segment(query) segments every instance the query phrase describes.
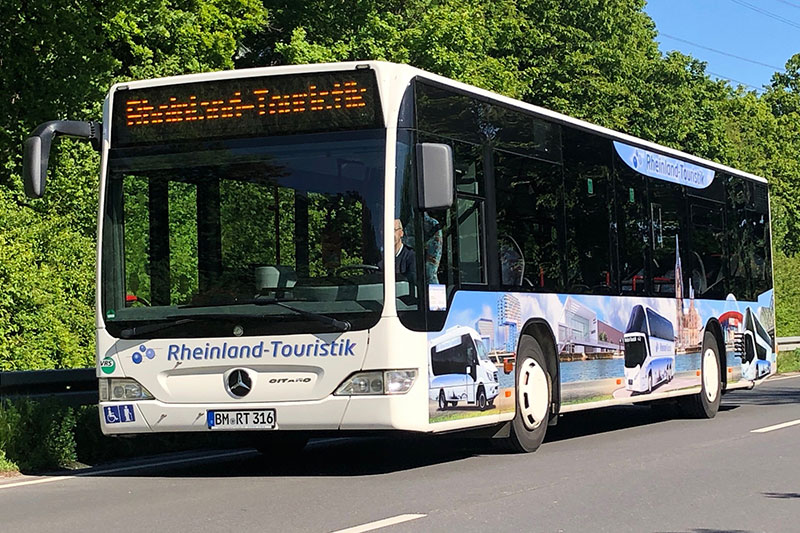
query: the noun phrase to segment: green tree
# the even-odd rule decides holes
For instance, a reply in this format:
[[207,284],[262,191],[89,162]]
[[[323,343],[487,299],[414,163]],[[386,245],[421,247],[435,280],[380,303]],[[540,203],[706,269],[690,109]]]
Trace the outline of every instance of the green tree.
[[100,120],[104,95],[112,83],[135,78],[170,75],[231,68],[244,36],[266,25],[267,11],[257,0],[102,0],[94,2],[0,0],[0,7],[6,22],[0,37],[0,199],[0,369],[54,368],[91,365],[94,361],[94,279],[99,157],[86,144],[60,140],[51,155],[47,196],[34,202],[23,197],[21,180],[22,142],[38,123],[53,119]]

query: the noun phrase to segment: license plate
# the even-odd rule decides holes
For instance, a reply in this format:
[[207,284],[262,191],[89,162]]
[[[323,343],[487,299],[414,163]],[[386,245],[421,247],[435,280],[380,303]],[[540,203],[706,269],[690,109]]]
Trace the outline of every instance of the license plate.
[[275,409],[265,409],[261,410],[211,410],[207,411],[207,427],[212,430],[219,429],[230,429],[234,430],[243,429],[277,429],[276,414]]

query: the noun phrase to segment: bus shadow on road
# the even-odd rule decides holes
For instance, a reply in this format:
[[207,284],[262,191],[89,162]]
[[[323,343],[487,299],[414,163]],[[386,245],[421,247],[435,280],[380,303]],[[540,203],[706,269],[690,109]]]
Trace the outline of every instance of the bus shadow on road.
[[783,405],[800,403],[800,388],[783,386],[772,386],[768,387],[757,387],[752,390],[746,391],[733,391],[722,398],[725,405]]
[[[569,413],[562,416],[556,426],[548,428],[545,442],[557,442],[563,440],[610,432],[686,418],[675,403],[665,403],[650,405],[623,405]],[[722,405],[720,411],[735,410],[738,406]]]
[[[220,478],[260,476],[273,477],[293,476],[308,477],[334,476],[352,477],[393,473],[466,460],[473,457],[492,455],[500,456],[508,454],[488,438],[472,438],[456,435],[441,435],[388,434],[357,438],[332,438],[312,440],[302,452],[291,454],[260,454],[255,451],[227,459],[194,462],[158,468],[94,474],[101,476],[138,476]],[[604,408],[585,412],[570,413],[562,417],[558,425],[547,429],[546,443],[655,424],[681,418],[678,410],[666,405],[655,408],[644,406],[621,406]]]

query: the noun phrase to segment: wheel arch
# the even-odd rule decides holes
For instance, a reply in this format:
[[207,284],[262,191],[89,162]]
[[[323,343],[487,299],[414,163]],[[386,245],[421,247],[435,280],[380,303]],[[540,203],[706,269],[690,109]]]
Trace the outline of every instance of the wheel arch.
[[538,342],[544,353],[548,371],[552,379],[551,404],[550,420],[556,420],[560,411],[561,397],[560,367],[559,363],[557,346],[555,336],[548,322],[540,318],[536,318],[527,320],[521,331],[520,338],[524,335],[532,336]]
[[722,328],[719,322],[715,317],[708,320],[703,331],[711,332],[717,342],[717,351],[719,359],[720,370],[721,392],[723,395],[726,391],[727,383],[727,355]]

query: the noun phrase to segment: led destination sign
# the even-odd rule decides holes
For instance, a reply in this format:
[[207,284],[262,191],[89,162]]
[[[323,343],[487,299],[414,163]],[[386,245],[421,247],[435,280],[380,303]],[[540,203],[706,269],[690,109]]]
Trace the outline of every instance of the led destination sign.
[[224,137],[258,136],[377,127],[383,126],[374,72],[369,69],[342,72],[232,79],[119,91],[114,96],[112,143],[116,146],[124,146],[196,139],[210,139]]

